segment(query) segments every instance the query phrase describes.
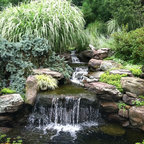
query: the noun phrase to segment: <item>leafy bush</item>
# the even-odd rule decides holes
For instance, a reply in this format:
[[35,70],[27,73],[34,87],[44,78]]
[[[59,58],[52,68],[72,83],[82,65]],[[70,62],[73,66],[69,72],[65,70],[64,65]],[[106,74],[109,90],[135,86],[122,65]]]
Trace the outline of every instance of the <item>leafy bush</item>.
[[144,140],[143,139],[142,143],[138,142],[134,144],[144,144]]
[[109,3],[109,10],[113,18],[117,21],[119,25],[124,25],[122,24],[127,25],[128,23],[128,29],[130,30],[138,28],[143,26],[144,22],[144,14],[142,2],[141,0],[111,0]]
[[137,29],[133,31],[127,32],[125,31],[127,30],[124,30],[118,33],[114,34],[114,42],[115,40],[114,44],[116,55],[117,57],[122,59],[126,61],[131,61],[131,63],[144,63],[144,42],[143,44],[144,40],[144,27]]
[[101,75],[100,80],[102,82],[103,82],[116,86],[117,89],[122,92],[123,90],[121,85],[121,81],[120,83],[122,77],[128,76],[125,74],[121,75],[117,74],[110,74],[109,72],[105,72],[105,73]]
[[84,26],[85,22],[84,21],[82,12],[75,6],[72,6],[70,2],[66,0],[56,0],[58,1],[52,0],[42,0],[40,1],[31,1],[31,2],[27,4],[23,3],[19,6],[7,8],[2,12],[0,14],[0,32],[2,36],[3,37],[10,41],[12,41],[16,42],[20,40],[21,40],[22,36],[26,34],[29,35],[33,35],[36,37],[40,37],[45,38],[49,40],[49,43],[54,51],[58,52],[62,52],[68,49],[68,47],[75,47],[80,49],[85,47],[87,43],[86,34],[85,36],[84,30]]
[[58,87],[57,83],[58,85],[58,81],[56,79],[49,75],[36,75],[36,78],[38,82],[38,86],[41,90],[54,89]]
[[85,19],[87,23],[94,22],[96,19],[101,20],[105,22],[109,20],[111,17],[111,13],[109,11],[109,0],[83,0],[82,9],[82,10],[84,14]]
[[5,94],[12,94],[16,93],[16,91],[8,88],[3,88],[0,92],[0,93]]
[[144,106],[144,101],[137,100],[132,102],[134,103],[132,104],[135,104],[137,106]]
[[55,54],[51,49],[48,40],[40,38],[36,38],[32,36],[24,36],[22,40],[21,41],[17,43],[9,42],[7,40],[0,38],[0,68],[1,66],[0,73],[0,87],[10,87],[10,88],[22,93],[25,87],[25,83],[27,76],[31,74],[32,68],[44,68],[50,66],[48,67],[57,69],[57,71],[62,72],[66,78],[70,77],[72,70],[70,66],[66,64],[66,62]]

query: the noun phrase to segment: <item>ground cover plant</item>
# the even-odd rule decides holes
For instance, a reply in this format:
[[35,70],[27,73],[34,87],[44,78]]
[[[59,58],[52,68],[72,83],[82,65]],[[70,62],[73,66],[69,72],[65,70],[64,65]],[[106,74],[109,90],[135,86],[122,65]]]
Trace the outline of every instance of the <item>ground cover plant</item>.
[[72,5],[69,1],[63,0],[64,1],[58,0],[57,1],[51,0],[43,0],[39,1],[32,1],[29,3],[22,3],[21,5],[7,8],[0,13],[0,32],[2,36],[8,40],[13,42],[17,42],[21,40],[22,36],[26,34],[29,35],[34,35],[35,37],[39,37],[48,39],[51,46],[54,51],[58,52],[62,52],[66,50],[70,47],[75,47],[78,49],[85,48],[87,44],[86,34],[85,36],[84,29],[85,21],[84,21],[82,12],[76,6]]

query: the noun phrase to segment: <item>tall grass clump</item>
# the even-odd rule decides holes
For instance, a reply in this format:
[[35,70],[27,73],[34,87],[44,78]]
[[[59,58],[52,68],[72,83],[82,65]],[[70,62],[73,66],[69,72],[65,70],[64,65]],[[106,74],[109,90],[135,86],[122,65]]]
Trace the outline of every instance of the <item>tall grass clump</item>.
[[11,7],[7,8],[2,12],[0,14],[0,32],[2,36],[3,37],[10,41],[15,42],[19,41],[23,35],[27,34],[28,35],[34,35],[35,37],[39,37],[48,39],[50,44],[54,51],[59,52],[65,51],[68,47],[76,47],[80,48],[85,47],[86,43],[87,43],[86,36],[84,32],[84,27],[85,23],[82,12],[75,6],[72,6],[70,2],[66,0],[40,0],[38,1],[32,1],[29,3],[23,3],[19,6]]

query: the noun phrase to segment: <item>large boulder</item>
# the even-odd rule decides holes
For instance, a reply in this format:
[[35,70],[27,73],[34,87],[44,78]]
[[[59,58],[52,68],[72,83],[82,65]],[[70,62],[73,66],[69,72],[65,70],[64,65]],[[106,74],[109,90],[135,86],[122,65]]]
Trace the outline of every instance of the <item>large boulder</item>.
[[21,96],[20,94],[8,94],[10,95],[6,95],[0,96],[0,114],[7,113],[13,113],[18,111],[22,106],[24,102],[24,101]]
[[38,90],[38,84],[36,79],[35,76],[29,76],[26,81],[26,100],[25,101],[27,104],[34,105],[34,101],[35,102]]
[[120,68],[123,66],[121,64],[117,63],[112,60],[105,60],[101,62],[100,69],[104,71],[110,70],[111,69]]
[[104,112],[111,113],[118,112],[118,106],[116,102],[101,102],[101,107]]
[[93,56],[94,55],[94,51],[92,50],[84,50],[86,51],[82,51],[78,56],[80,60],[84,62],[88,62]]
[[54,78],[58,79],[59,80],[63,79],[64,77],[61,73],[53,71],[51,71],[51,70],[47,68],[42,68],[44,69],[33,69],[34,74],[37,75],[38,73],[38,75],[42,74],[46,75],[50,75]]
[[139,96],[140,95],[144,95],[144,80],[139,78],[133,77],[122,77],[121,79],[121,83],[122,87],[124,90],[135,94]]
[[131,125],[137,128],[139,128],[143,130],[144,130],[144,106],[141,106],[139,107],[134,106],[130,108],[129,113],[129,117]]
[[105,83],[99,82],[93,82],[91,83],[86,83],[84,84],[86,88],[87,88],[91,91],[95,92],[97,96],[101,99],[111,101],[117,101],[122,98],[122,94],[117,90],[115,86]]
[[115,70],[111,70],[110,73],[111,74],[117,74],[121,75],[126,74],[128,76],[133,76],[133,73],[132,75],[131,71],[124,69],[113,69]]
[[110,49],[108,48],[102,48],[96,51],[94,51],[93,58],[98,60],[102,60],[107,57],[108,57]]
[[91,59],[88,64],[88,66],[91,72],[92,71],[99,71],[100,69],[100,65],[101,67],[102,60]]

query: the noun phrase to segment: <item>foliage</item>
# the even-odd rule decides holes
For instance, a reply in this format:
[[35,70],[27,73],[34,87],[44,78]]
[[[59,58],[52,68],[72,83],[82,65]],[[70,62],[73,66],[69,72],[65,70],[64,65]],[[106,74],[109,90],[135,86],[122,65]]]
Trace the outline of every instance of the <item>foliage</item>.
[[71,0],[73,4],[74,4],[78,6],[82,6],[82,4],[83,0]]
[[58,81],[56,79],[49,75],[36,75],[36,78],[38,82],[38,85],[41,90],[54,89],[58,87],[57,83],[58,85]]
[[123,103],[124,102],[119,102],[118,104],[118,108],[121,109],[123,109],[124,112],[126,109],[127,104]]
[[94,22],[96,19],[101,20],[105,22],[109,20],[111,17],[111,13],[109,11],[109,0],[83,0],[82,9],[82,10],[84,14],[85,19],[87,23]]
[[86,33],[87,34],[89,38],[90,44],[94,45],[97,49],[105,47],[112,48],[113,46],[114,38],[110,35],[112,35],[112,33],[119,31],[120,31],[120,27],[114,23],[114,20],[109,21],[106,23],[105,23],[101,21],[97,21],[97,20],[93,23],[91,23],[87,26]]
[[68,47],[75,47],[81,49],[86,47],[87,41],[86,36],[84,32],[84,26],[85,22],[84,21],[82,12],[75,6],[72,6],[70,2],[66,0],[56,0],[58,1],[50,0],[43,0],[39,1],[31,1],[29,4],[23,3],[19,6],[11,7],[6,9],[2,12],[0,14],[0,32],[2,36],[3,37],[10,41],[12,41],[16,42],[20,40],[21,40],[22,36],[26,34],[29,35],[34,35],[35,37],[39,37],[48,39],[51,46],[54,51],[58,52],[62,52],[68,49]]
[[139,98],[144,99],[144,96],[140,95]]
[[119,25],[124,25],[122,24],[127,25],[128,23],[128,29],[130,30],[138,28],[143,26],[144,20],[144,13],[142,4],[141,0],[111,0],[109,3],[109,10],[113,18],[117,21]]
[[144,101],[136,100],[132,102],[134,103],[132,104],[135,104],[137,106],[144,106]]
[[[10,88],[22,93],[25,87],[25,83],[27,76],[31,74],[32,68],[38,68],[42,67],[44,68],[50,66],[50,68],[54,67],[55,69],[56,65],[60,67],[57,67],[57,71],[64,73],[64,76],[69,77],[71,72],[70,70],[71,70],[70,66],[68,66],[64,60],[59,57],[52,51],[50,46],[48,40],[40,38],[36,38],[32,36],[24,36],[21,41],[17,43],[9,42],[7,40],[0,38],[0,67],[1,65],[0,74],[0,87],[10,87]],[[64,69],[61,68],[65,67],[64,68]]]
[[124,67],[127,69],[131,71],[134,76],[138,76],[138,77],[142,74],[142,70],[141,65],[136,65],[128,64]]
[[12,94],[16,93],[16,91],[8,88],[3,88],[0,92],[0,93],[5,94]]
[[118,33],[114,34],[114,49],[116,53],[116,57],[117,57],[126,61],[131,61],[131,63],[144,63],[144,42],[143,44],[144,40],[144,27],[137,29],[133,31],[128,32],[127,33],[125,29],[122,31]]
[[120,82],[121,78],[127,76],[126,74],[121,75],[117,74],[110,74],[109,72],[105,72],[105,73],[101,75],[100,80],[102,82],[103,82],[116,86],[117,89],[122,92],[123,90]]
[[22,144],[23,142],[23,141],[20,136],[15,137],[17,138],[11,138],[6,136],[8,135],[5,134],[0,134],[0,140],[1,144]]
[[58,55],[57,57],[54,51],[49,58],[48,63],[46,60],[45,65],[45,67],[49,67],[51,70],[56,71],[57,71],[63,74],[66,79],[69,79],[71,77],[73,70],[67,63],[64,59],[65,58],[62,58]]

